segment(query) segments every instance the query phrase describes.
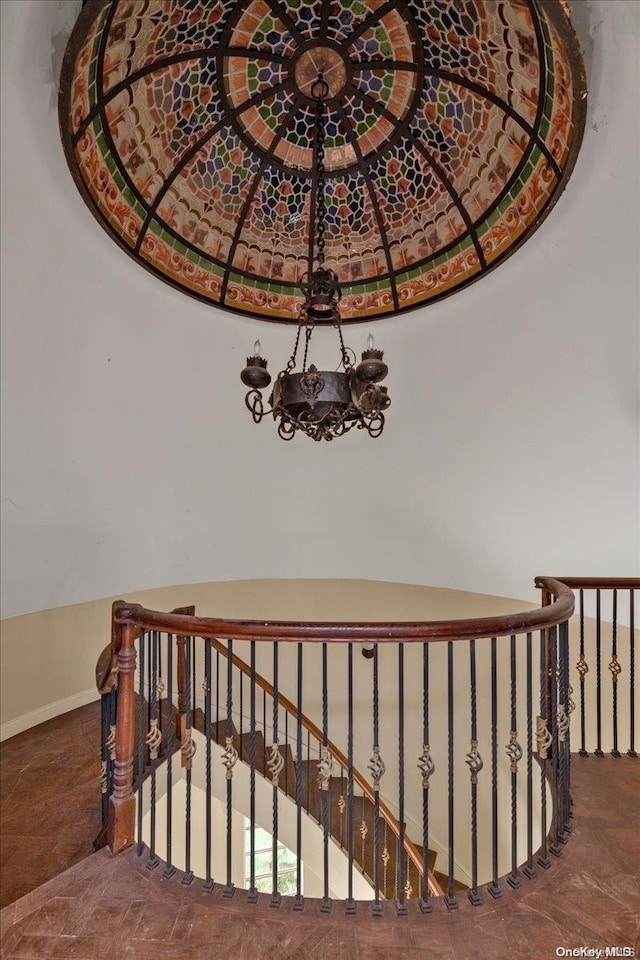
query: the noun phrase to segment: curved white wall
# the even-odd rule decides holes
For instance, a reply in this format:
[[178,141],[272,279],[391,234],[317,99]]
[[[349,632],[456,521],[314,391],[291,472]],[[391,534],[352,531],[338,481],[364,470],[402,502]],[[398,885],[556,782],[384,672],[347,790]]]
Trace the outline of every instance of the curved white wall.
[[[248,416],[238,375],[248,347],[259,334],[273,369],[286,361],[293,331],[233,316],[190,300],[154,279],[123,254],[90,217],[66,169],[57,131],[56,77],[66,36],[78,6],[75,0],[6,0],[2,4],[4,381],[3,598],[7,617],[163,584],[257,577],[357,577],[427,583],[533,600],[532,576],[537,573],[631,574],[637,570],[639,529],[638,340],[638,5],[632,0],[582,2],[579,17],[593,28],[589,119],[582,153],[565,194],[534,239],[497,271],[471,288],[432,307],[377,324],[375,333],[389,360],[392,403],[384,436],[376,443],[359,434],[324,446],[299,438],[288,445],[277,439],[269,423],[255,428]],[[330,331],[320,331],[319,341],[330,363],[338,360]],[[348,330],[348,342],[360,348],[368,330],[360,326]]]

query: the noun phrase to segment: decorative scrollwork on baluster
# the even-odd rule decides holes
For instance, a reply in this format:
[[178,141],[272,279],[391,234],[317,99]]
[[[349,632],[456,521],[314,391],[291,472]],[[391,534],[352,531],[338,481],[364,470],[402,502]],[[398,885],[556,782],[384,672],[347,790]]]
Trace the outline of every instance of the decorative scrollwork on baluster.
[[518,763],[522,758],[523,754],[522,748],[517,739],[517,731],[511,731],[509,741],[505,748],[508,757],[510,761],[510,769],[512,773],[517,773]]
[[612,675],[612,682],[617,684],[619,676],[622,671],[622,668],[619,662],[616,654],[613,654],[611,659],[608,665],[608,668]]
[[423,751],[418,761],[417,766],[422,775],[422,785],[424,789],[428,789],[431,776],[435,773],[435,765],[430,753],[430,746],[427,744],[423,746]]
[[386,770],[385,765],[383,761],[378,747],[374,747],[372,756],[369,761],[368,768],[372,776],[373,785],[375,791],[379,791],[380,787],[380,781]]
[[408,878],[404,886],[404,892],[406,896],[407,900],[410,899],[413,892],[413,888],[411,884],[409,879]]
[[539,757],[541,759],[547,759],[548,753],[552,743],[552,737],[547,725],[546,720],[542,717],[538,716],[536,719],[536,739]]
[[322,790],[329,790],[329,782],[331,778],[333,770],[333,758],[327,746],[322,745],[320,749],[320,758],[317,764],[317,772],[319,788]]
[[228,736],[225,740],[225,749],[222,754],[222,762],[226,769],[226,779],[231,779],[233,775],[233,769],[238,759],[238,754],[233,744],[233,738]]
[[145,743],[149,748],[149,755],[151,760],[156,760],[158,756],[160,746],[162,742],[162,735],[159,729],[158,719],[153,719],[150,724],[150,728],[145,738]]
[[365,820],[363,819],[360,825],[359,830],[362,841],[364,842],[368,834],[368,827]]
[[181,746],[181,758],[182,767],[186,769],[191,769],[192,760],[196,752],[197,745],[193,739],[191,729],[185,730]]
[[340,815],[342,815],[344,812],[346,808],[346,801],[343,795],[340,795],[339,799],[337,804]]
[[114,761],[116,757],[116,725],[110,725],[109,734],[105,741],[105,746],[108,751],[109,757],[110,760]]
[[107,790],[107,761],[102,759],[101,764],[101,768],[99,780],[101,792],[101,794],[106,794]]
[[478,742],[475,740],[471,740],[470,746],[470,750],[466,755],[465,761],[469,767],[471,783],[475,785],[478,781],[478,774],[483,768],[483,761],[478,749]]
[[574,710],[576,705],[572,697],[574,691],[572,686],[568,684],[567,693],[568,698],[567,703],[567,715],[570,717]]
[[390,854],[388,848],[385,846],[381,856],[381,858],[383,862],[385,868],[387,867],[390,859]]
[[583,653],[581,654],[576,664],[576,668],[582,681],[585,677],[589,671],[589,667]]
[[279,777],[285,765],[283,756],[279,749],[279,744],[275,741],[269,749],[269,756],[266,762],[266,765],[270,772],[273,785],[278,787]]
[[564,706],[562,703],[559,702],[557,712],[557,723],[558,737],[560,742],[565,742],[570,726],[570,721]]

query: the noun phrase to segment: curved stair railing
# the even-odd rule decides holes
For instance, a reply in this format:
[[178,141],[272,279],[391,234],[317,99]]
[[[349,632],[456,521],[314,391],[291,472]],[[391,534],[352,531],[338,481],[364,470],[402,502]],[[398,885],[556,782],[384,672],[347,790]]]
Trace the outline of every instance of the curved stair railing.
[[[168,778],[185,777],[187,810],[195,729],[205,734],[208,804],[211,777],[222,772],[226,782],[227,832],[226,875],[213,878],[209,859],[203,889],[222,883],[224,896],[234,895],[230,831],[236,762],[248,763],[254,783],[260,766],[273,783],[274,852],[278,841],[278,818],[285,796],[295,801],[298,818],[304,807],[303,778],[318,775],[318,788],[306,792],[307,805],[323,828],[323,910],[330,910],[329,841],[340,843],[347,851],[349,879],[345,911],[354,912],[352,872],[360,869],[373,881],[373,915],[381,913],[383,900],[393,898],[401,915],[412,900],[426,913],[438,899],[454,910],[464,880],[473,905],[529,880],[559,856],[571,830],[570,733],[574,648],[568,632],[574,601],[570,587],[554,578],[537,578],[544,600],[541,609],[506,616],[441,622],[355,624],[262,622],[195,617],[194,611],[164,614],[121,602],[114,604],[111,652],[102,661],[103,688],[110,703],[103,716],[103,740],[106,837],[114,854],[137,841],[142,852],[142,804],[135,801],[148,778],[151,822],[150,866],[159,862],[154,849],[154,800],[161,763]],[[634,636],[614,627],[611,684],[617,683],[616,663],[626,663],[634,702]],[[446,858],[443,898],[429,869],[425,875],[422,853],[435,845]],[[373,655],[365,698],[355,668],[361,643],[371,644]],[[397,839],[392,883],[384,875],[384,829]],[[367,854],[358,861],[359,803],[367,803]],[[619,744],[619,715],[627,701],[613,694],[614,757]],[[630,592],[632,625],[634,593],[640,581],[608,581],[607,589]],[[256,652],[269,653],[269,680],[256,671]],[[603,625],[598,628],[597,685],[602,686]],[[300,867],[304,854],[297,845],[298,879],[294,908],[301,908]],[[217,743],[223,769],[212,769],[212,746]],[[630,755],[634,755],[634,713],[630,706]],[[242,641],[249,650],[248,664],[233,649]],[[188,847],[182,882],[192,881]],[[280,901],[275,874],[270,899],[275,907]],[[252,860],[249,900],[257,898]],[[338,804],[343,805],[343,828],[336,827]],[[204,843],[211,849],[211,822]],[[366,765],[372,781],[357,771]],[[590,713],[588,695],[580,707]],[[168,854],[167,876],[174,871]]]

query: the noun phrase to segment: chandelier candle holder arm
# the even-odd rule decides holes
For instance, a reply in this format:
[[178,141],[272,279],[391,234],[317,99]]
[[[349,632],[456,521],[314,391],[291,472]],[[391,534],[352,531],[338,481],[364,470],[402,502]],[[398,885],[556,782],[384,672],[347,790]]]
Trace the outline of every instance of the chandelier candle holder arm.
[[[314,173],[316,186],[315,236],[302,286],[305,299],[300,311],[294,349],[285,369],[278,372],[265,410],[262,393],[271,382],[266,360],[261,356],[261,345],[258,339],[241,375],[241,381],[250,388],[244,400],[254,420],[257,424],[270,413],[278,424],[278,435],[289,441],[300,431],[317,441],[342,436],[354,428],[364,429],[373,439],[381,435],[385,421],[384,413],[391,401],[386,387],[379,384],[389,373],[382,351],[376,348],[373,336],[369,335],[359,364],[354,368],[344,343],[339,305],[342,295],[338,275],[325,265],[325,229],[326,209],[324,104],[329,95],[329,88],[321,73],[310,89],[316,104],[316,144]],[[337,371],[321,371],[313,363],[308,364],[310,342],[317,323],[334,326],[338,333],[340,352],[340,365]],[[299,344],[304,333],[304,353],[301,372],[295,372]]]

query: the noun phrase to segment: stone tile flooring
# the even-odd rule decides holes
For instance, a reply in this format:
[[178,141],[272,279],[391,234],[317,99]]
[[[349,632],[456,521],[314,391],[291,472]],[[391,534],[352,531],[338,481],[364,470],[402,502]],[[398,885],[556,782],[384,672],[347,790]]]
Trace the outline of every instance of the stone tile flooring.
[[[318,904],[308,901],[302,913],[293,913],[286,898],[278,911],[270,907],[268,896],[249,906],[242,890],[231,900],[222,899],[220,886],[204,895],[197,883],[184,887],[178,875],[163,881],[159,868],[151,873],[131,849],[116,859],[105,849],[76,863],[70,869],[7,906],[0,914],[3,960],[26,958],[197,960],[437,960],[544,960],[556,957],[556,948],[634,947],[640,957],[640,763],[636,759],[573,758],[574,834],[551,868],[513,892],[505,885],[503,899],[495,902],[484,893],[482,906],[474,908],[462,894],[458,911],[451,914],[438,902],[431,916],[422,916],[412,900],[408,918],[396,917],[392,904],[385,904],[384,917],[372,920],[368,904],[360,904],[355,917],[346,917],[337,902],[329,916],[319,914]],[[51,723],[75,738],[78,767],[74,778],[47,761],[43,751],[48,742],[54,750],[58,734],[49,741],[43,726],[2,745],[3,772],[14,784],[3,793],[2,816],[13,830],[2,845],[2,871],[9,865],[14,893],[35,882],[44,850],[57,835],[50,872],[63,868],[64,849],[75,859],[83,842],[90,849],[98,818],[99,795],[96,784],[97,713],[94,731],[87,707]],[[17,802],[37,808],[18,832]],[[34,767],[29,761],[28,737],[33,736],[39,759]],[[22,756],[22,770],[6,770],[7,760]],[[21,858],[22,839],[28,841],[29,856]],[[82,771],[91,783],[80,786]],[[19,879],[24,858],[24,879]]]

